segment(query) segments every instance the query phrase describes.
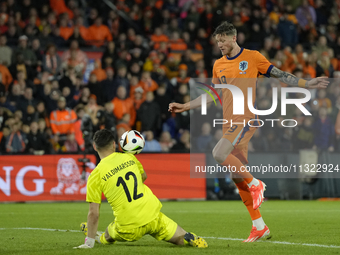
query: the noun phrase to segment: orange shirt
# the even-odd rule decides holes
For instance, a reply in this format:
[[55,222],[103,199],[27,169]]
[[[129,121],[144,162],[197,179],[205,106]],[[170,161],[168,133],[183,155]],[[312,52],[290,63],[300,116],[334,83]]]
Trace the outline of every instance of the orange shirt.
[[332,104],[330,99],[328,98],[325,98],[321,99],[317,99],[319,106],[320,107],[325,107],[329,109],[332,108]]
[[130,98],[128,98],[124,100],[122,100],[117,97],[115,97],[112,101],[113,105],[114,103],[114,108],[113,113],[117,118],[118,120],[122,119],[123,115],[126,114],[130,114],[130,120],[129,125],[132,126],[134,125],[136,117],[136,112],[134,108],[134,101]]
[[155,43],[154,45],[154,49],[158,49],[160,45],[160,42],[168,42],[169,40],[169,38],[165,35],[161,35],[159,36],[155,35],[151,35],[150,39]]
[[84,26],[77,26],[79,30],[81,36],[86,42],[88,39],[88,28]]
[[92,75],[93,73],[96,74],[97,80],[99,82],[106,79],[107,78],[106,71],[105,73],[104,69],[100,68],[98,68],[94,69],[91,73]]
[[82,121],[80,119],[76,121],[74,125],[75,129],[75,139],[77,142],[81,150],[84,151],[85,147],[85,143],[83,138],[83,134],[81,130],[81,123]]
[[238,120],[243,121],[243,119],[255,119],[255,115],[248,108],[248,100],[247,93],[248,87],[252,87],[252,102],[255,103],[257,77],[262,74],[269,74],[273,66],[262,54],[257,51],[250,50],[241,48],[241,51],[235,56],[231,58],[225,56],[215,61],[213,68],[213,84],[228,84],[236,86],[243,92],[244,98],[244,115],[233,115],[233,96],[229,89],[222,89],[223,101],[222,105],[223,109],[223,118],[228,120],[228,126],[231,118],[234,122]]
[[70,19],[73,19],[74,15],[72,11],[67,7],[64,0],[50,0],[50,7],[55,11],[57,15],[67,12],[69,16]]
[[96,26],[97,25],[93,25],[88,28],[88,31],[87,40],[91,41],[88,43],[90,44],[99,47],[103,45],[105,41],[112,41],[113,39],[111,33],[109,29],[106,25]]
[[154,91],[158,89],[158,85],[155,81],[151,79],[151,81],[149,82],[140,81],[140,85],[141,84],[143,89],[145,93],[151,91],[153,92]]
[[130,85],[130,96],[133,100],[134,98],[135,90],[138,88],[142,88],[143,90],[143,98],[145,98],[146,93],[143,87],[143,85],[140,81],[137,85],[133,86]]
[[50,117],[51,128],[53,132],[53,134],[65,134],[74,133],[75,131],[74,123],[76,122],[77,118],[77,117],[74,111],[70,109],[66,109],[62,111],[58,110],[51,112]]
[[7,67],[3,65],[0,64],[0,72],[2,75],[2,82],[5,86],[6,87],[6,91],[8,90],[8,86],[12,83],[13,79],[12,76],[9,71]]
[[310,65],[306,66],[305,66],[303,70],[304,74],[308,74],[312,77],[310,78],[316,78],[316,72],[315,68]]
[[72,27],[60,27],[60,36],[64,38],[66,40],[68,40],[71,35],[73,34],[74,28]]
[[169,41],[171,50],[174,51],[183,51],[187,49],[187,45],[186,44],[182,39],[177,39],[179,40],[171,40]]

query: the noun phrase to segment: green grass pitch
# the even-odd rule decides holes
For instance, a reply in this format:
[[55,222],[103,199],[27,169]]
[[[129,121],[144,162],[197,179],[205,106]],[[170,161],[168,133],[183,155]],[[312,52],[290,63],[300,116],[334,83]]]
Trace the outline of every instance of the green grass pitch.
[[[300,201],[266,201],[261,208],[262,216],[272,232],[271,240],[252,243],[243,243],[239,240],[248,238],[251,227],[251,220],[241,201],[191,201],[189,202],[163,202],[162,212],[174,220],[186,230],[205,237],[209,245],[208,249],[199,249],[191,247],[178,247],[168,243],[154,240],[151,236],[146,236],[137,242],[129,243],[119,243],[109,246],[96,244],[94,249],[86,250],[73,250],[72,248],[84,243],[84,235],[79,230],[79,223],[86,220],[88,204],[84,203],[39,203],[17,204],[0,204],[0,255],[15,254],[43,254],[143,254],[150,255],[163,254],[260,254],[340,254],[340,202]],[[99,227],[102,232],[113,219],[111,207],[106,203],[102,203]]]

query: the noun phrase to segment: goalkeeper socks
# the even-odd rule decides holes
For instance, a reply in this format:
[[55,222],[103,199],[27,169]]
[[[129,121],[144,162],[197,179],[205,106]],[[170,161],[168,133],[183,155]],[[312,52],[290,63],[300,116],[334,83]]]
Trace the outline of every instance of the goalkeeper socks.
[[249,190],[248,187],[247,183],[244,181],[243,181],[239,183],[236,183],[236,185],[239,191],[239,194],[250,215],[253,221],[260,218],[262,219],[261,216],[259,209],[255,210],[253,208],[253,199]]
[[253,226],[255,226],[258,231],[259,229],[259,231],[264,229],[265,228],[265,224],[262,217],[261,217],[257,219],[252,221],[253,222]]
[[253,178],[252,174],[247,171],[245,167],[242,163],[238,158],[231,154],[229,154],[227,158],[225,160],[221,165],[225,166],[230,167],[231,170],[233,170],[234,177],[232,178],[242,178],[248,183],[250,183],[251,182]]

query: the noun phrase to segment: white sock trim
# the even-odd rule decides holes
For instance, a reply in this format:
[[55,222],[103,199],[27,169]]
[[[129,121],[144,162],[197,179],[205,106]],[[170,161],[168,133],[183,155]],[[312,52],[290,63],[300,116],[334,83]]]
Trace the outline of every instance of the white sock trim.
[[254,185],[257,186],[261,183],[254,177],[251,182],[247,184],[249,188]]
[[255,226],[258,231],[263,230],[265,227],[266,226],[264,222],[262,217],[261,217],[257,219],[252,221],[253,222],[253,226]]

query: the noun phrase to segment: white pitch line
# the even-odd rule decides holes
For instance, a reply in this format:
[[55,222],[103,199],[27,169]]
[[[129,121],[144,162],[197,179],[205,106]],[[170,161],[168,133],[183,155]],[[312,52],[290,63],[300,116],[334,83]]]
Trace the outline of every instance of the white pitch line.
[[25,228],[0,228],[0,230],[40,230],[47,231],[64,232],[81,232],[83,231],[77,230],[69,230],[57,229],[41,228],[33,228],[27,227]]
[[[312,247],[329,248],[333,248],[340,249],[340,246],[332,245],[313,244],[307,243],[296,243],[280,241],[271,241],[269,240],[263,241],[260,240],[256,242],[262,242],[278,244],[291,245],[309,246]],[[36,230],[62,232],[81,232],[83,231],[77,230],[71,230],[59,229],[39,228],[33,228],[28,227],[24,228],[0,228],[0,230]],[[211,239],[225,240],[236,241],[242,241],[245,239],[234,238],[214,237],[204,237],[202,238]]]
[[[293,245],[310,246],[314,247],[329,248],[336,248],[340,249],[340,246],[332,245],[313,244],[305,243],[294,243],[290,242],[276,241],[271,241],[267,240],[265,241],[259,240],[255,242],[262,242],[278,244]],[[243,241],[244,239],[235,238],[231,238],[215,237],[204,237],[202,238],[213,239],[225,240],[236,241]]]

